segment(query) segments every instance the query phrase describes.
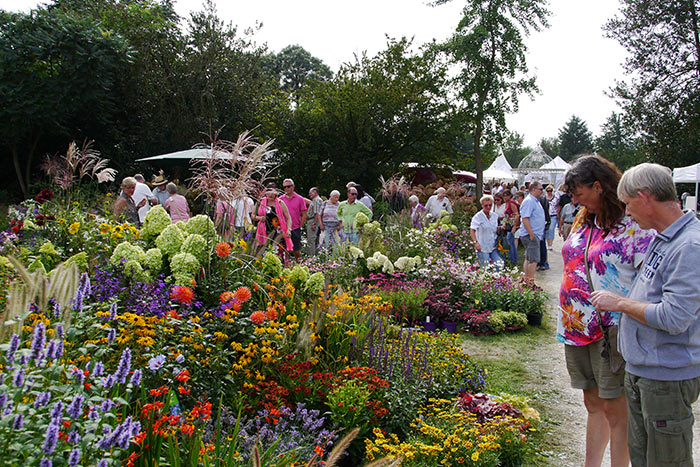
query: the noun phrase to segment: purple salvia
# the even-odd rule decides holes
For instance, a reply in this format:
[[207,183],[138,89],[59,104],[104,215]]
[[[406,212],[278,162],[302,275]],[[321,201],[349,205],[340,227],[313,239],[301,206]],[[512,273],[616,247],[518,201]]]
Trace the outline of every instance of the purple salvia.
[[79,448],[75,447],[71,452],[68,459],[68,466],[73,467],[77,466],[80,461],[81,456],[81,452]]
[[107,467],[108,465],[108,460],[103,458],[98,462],[97,467]]
[[88,417],[89,420],[94,421],[98,419],[99,418],[99,414],[98,411],[93,409],[94,410],[90,410]]
[[84,397],[81,394],[75,395],[73,399],[69,405],[66,410],[67,415],[72,418],[76,419],[80,417],[82,410],[82,405],[84,401]]
[[54,359],[56,358],[55,353],[56,355],[57,341],[54,339],[50,341],[49,342],[46,349],[46,354],[49,359]]
[[65,331],[63,325],[59,323],[56,327],[56,333],[58,337],[58,338],[63,339],[65,338]]
[[73,368],[70,373],[71,377],[75,379],[77,383],[82,384],[84,384],[85,380],[85,376],[84,371],[77,368]]
[[117,314],[117,303],[116,301],[111,304],[110,309],[109,321],[111,321],[115,319]]
[[120,384],[124,384],[126,382],[126,378],[130,371],[131,363],[131,351],[128,347],[124,349],[122,354],[117,368],[114,374],[118,380]]
[[13,385],[17,387],[22,387],[24,384],[25,369],[22,366],[15,374],[13,378]]
[[97,378],[102,376],[104,372],[104,366],[102,362],[101,361],[97,361],[94,366],[94,368],[92,374],[93,377]]
[[112,387],[116,382],[116,377],[111,374],[103,378],[103,388],[108,389]]
[[36,408],[40,408],[45,406],[48,405],[49,401],[50,401],[51,393],[47,391],[48,392],[43,392],[38,394],[35,401],[33,405]]
[[7,394],[3,393],[0,393],[0,409],[2,409],[5,405],[7,402]]
[[112,401],[109,399],[105,399],[100,406],[100,410],[102,413],[106,413],[110,411],[116,404]]
[[23,420],[24,416],[20,413],[15,416],[12,426],[13,430],[18,430],[22,429],[23,425]]
[[61,307],[59,303],[58,302],[54,302],[53,309],[53,316],[56,320],[57,319],[60,317],[61,313]]
[[41,467],[52,467],[52,460],[49,458],[42,458],[39,465]]
[[63,356],[64,348],[64,341],[61,339],[62,340],[58,340],[55,353],[55,359],[58,359]]
[[54,424],[53,421],[48,427],[46,432],[45,437],[44,443],[42,449],[47,454],[52,454],[55,448],[58,439],[58,435],[59,429],[58,424]]
[[6,354],[6,357],[8,364],[11,364],[14,360],[15,353],[19,346],[20,340],[19,336],[14,332],[10,340],[10,344]]
[[64,406],[63,407],[63,402],[59,400],[54,405],[52,410],[50,414],[52,421],[53,424],[54,420],[56,424],[60,423],[60,422],[62,418]]
[[129,382],[135,387],[133,388],[138,387],[141,381],[142,373],[140,369],[135,369],[132,376]]
[[110,328],[108,332],[108,343],[110,343],[110,344],[115,340],[116,336],[116,330],[112,328]]
[[142,425],[141,424],[139,421],[134,421],[131,425],[131,435],[132,437],[138,434],[141,430]]
[[35,327],[34,329],[31,346],[31,359],[36,360],[43,349],[45,344],[46,337],[45,330],[46,332],[45,324],[40,321]]

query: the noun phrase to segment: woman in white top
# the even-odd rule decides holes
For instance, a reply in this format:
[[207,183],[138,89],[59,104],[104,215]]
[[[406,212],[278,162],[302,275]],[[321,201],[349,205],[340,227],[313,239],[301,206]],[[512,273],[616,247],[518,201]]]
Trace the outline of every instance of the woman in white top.
[[504,219],[505,215],[506,208],[506,204],[504,202],[504,198],[502,193],[498,193],[493,195],[494,200],[494,204],[493,211],[497,216],[499,220],[499,222]]
[[470,227],[470,236],[474,242],[477,253],[477,257],[480,265],[487,265],[492,260],[496,268],[499,269],[503,260],[498,253],[497,246],[498,215],[491,211],[494,203],[494,198],[490,195],[485,195],[479,200],[482,208],[472,219]]
[[339,244],[341,240],[340,236],[342,232],[342,227],[337,216],[337,211],[339,204],[340,192],[334,189],[330,194],[329,199],[323,203],[320,212],[320,218],[319,227],[322,232],[319,239],[319,247],[322,246],[329,250],[333,244]]

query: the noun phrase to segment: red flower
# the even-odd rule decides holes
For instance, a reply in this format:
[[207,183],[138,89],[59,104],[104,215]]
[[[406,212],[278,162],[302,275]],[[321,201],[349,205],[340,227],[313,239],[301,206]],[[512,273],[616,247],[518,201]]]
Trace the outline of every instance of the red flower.
[[191,390],[182,386],[178,386],[178,391],[179,393],[184,395],[189,394]]
[[250,290],[248,287],[242,286],[244,287],[240,287],[234,292],[233,297],[240,301],[244,303],[251,299],[252,295]]
[[266,317],[265,313],[259,310],[252,313],[250,318],[252,322],[259,325],[263,323],[264,322]]
[[171,298],[181,304],[191,304],[194,298],[194,293],[191,288],[184,286],[175,286],[171,293]]
[[229,291],[225,291],[220,294],[220,295],[219,299],[222,304],[229,302],[234,299],[234,294]]
[[187,381],[191,378],[189,376],[189,372],[186,368],[185,370],[181,371],[176,377],[177,380],[182,383]]
[[266,312],[266,316],[268,320],[273,321],[274,321],[278,318],[278,314],[276,310],[273,308],[268,308]]
[[231,246],[226,242],[221,242],[216,245],[215,250],[216,253],[219,257],[224,258],[230,255],[231,251]]

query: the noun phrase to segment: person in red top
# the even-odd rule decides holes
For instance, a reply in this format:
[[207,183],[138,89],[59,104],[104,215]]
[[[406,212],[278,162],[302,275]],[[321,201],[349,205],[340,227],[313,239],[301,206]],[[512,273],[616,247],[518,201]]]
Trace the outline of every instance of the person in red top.
[[293,252],[294,256],[297,260],[301,258],[301,226],[305,225],[307,216],[307,208],[305,199],[294,191],[295,186],[293,180],[289,178],[283,181],[284,194],[279,198],[287,207],[292,221],[291,230],[291,237],[293,244]]

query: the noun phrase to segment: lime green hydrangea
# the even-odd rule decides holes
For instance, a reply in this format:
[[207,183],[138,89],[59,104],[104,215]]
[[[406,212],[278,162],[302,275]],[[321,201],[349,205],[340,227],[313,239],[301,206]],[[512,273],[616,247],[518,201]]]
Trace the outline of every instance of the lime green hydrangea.
[[191,254],[196,257],[200,264],[204,264],[208,257],[208,252],[207,243],[204,237],[198,234],[191,234],[186,237],[180,249],[180,252]]
[[40,259],[35,259],[35,260],[31,262],[27,268],[28,272],[32,273],[30,272],[40,271],[44,274],[46,274],[46,270],[44,266],[44,265]]
[[187,232],[186,227],[186,221],[179,221],[173,225],[175,225],[175,226],[183,232]]
[[182,231],[175,225],[170,224],[158,236],[155,241],[157,247],[165,256],[171,257],[180,252],[181,247],[184,240]]
[[369,219],[367,215],[362,212],[360,212],[356,214],[354,221],[354,228],[357,230],[361,229],[363,226],[369,223]]
[[170,266],[176,285],[187,286],[191,286],[192,281],[199,271],[200,265],[195,256],[189,253],[183,253],[185,252],[174,255],[170,261]]
[[152,276],[156,276],[161,271],[162,267],[163,260],[161,251],[157,248],[152,248],[147,250],[145,256],[144,265]]
[[349,252],[351,256],[353,259],[364,258],[364,252],[360,249],[354,246],[350,246],[349,248]]
[[365,224],[362,230],[363,235],[373,237],[377,237],[382,235],[382,231],[381,226],[378,221],[375,221]]
[[111,264],[118,266],[123,261],[135,260],[137,262],[141,263],[145,257],[145,253],[141,247],[132,244],[127,241],[119,244],[114,250],[110,259]]
[[155,238],[167,227],[172,224],[171,218],[162,205],[156,205],[149,209],[146,215],[141,233],[142,236],[148,238]]
[[58,255],[58,253],[55,248],[52,242],[48,241],[47,240],[39,249],[39,253],[47,255],[54,256]]
[[68,266],[68,265],[75,264],[80,272],[86,272],[88,268],[87,253],[84,251],[76,254],[67,259],[64,264]]
[[218,241],[218,237],[214,223],[208,216],[200,214],[189,219],[185,226],[185,231],[191,234],[197,234],[202,236],[206,240],[208,248],[212,248]]
[[380,270],[385,273],[389,274],[393,274],[395,270],[392,262],[384,255],[380,252],[376,251],[372,256],[367,259],[367,266],[370,271],[375,271]]
[[305,266],[296,265],[290,270],[289,277],[289,281],[293,284],[298,288],[303,287],[308,280],[310,276],[309,269]]
[[274,277],[279,276],[282,272],[283,266],[279,257],[271,252],[267,252],[264,256],[262,260],[261,267],[261,271],[269,276]]
[[303,288],[311,295],[317,295],[321,293],[325,286],[325,278],[322,272],[317,272],[309,276]]
[[421,260],[420,256],[410,257],[404,256],[397,259],[394,263],[395,268],[400,271],[406,273],[411,271],[416,267],[420,266]]

